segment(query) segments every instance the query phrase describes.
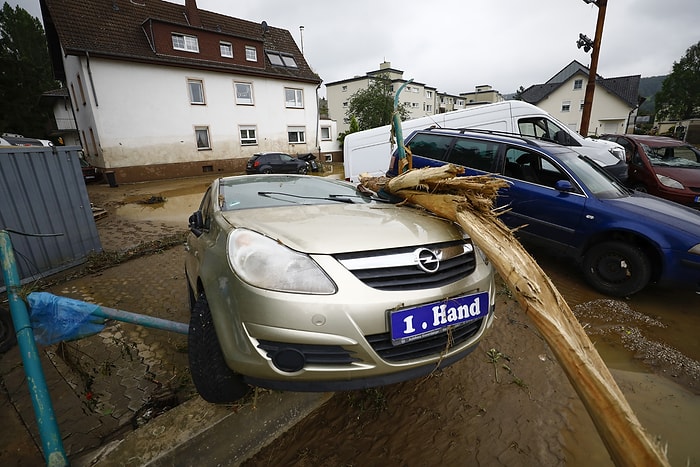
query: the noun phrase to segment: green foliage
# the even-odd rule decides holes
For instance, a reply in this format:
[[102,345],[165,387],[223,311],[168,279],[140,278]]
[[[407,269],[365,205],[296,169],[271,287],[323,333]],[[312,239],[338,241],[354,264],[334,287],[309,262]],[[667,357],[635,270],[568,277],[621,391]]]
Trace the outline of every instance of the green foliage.
[[671,74],[664,80],[661,91],[656,94],[656,101],[657,119],[680,120],[700,116],[700,41],[687,50],[685,56],[681,58],[679,62],[674,62]]
[[348,131],[339,133],[338,140],[340,143],[341,150],[343,148],[344,142],[345,137],[349,134],[360,131],[359,126],[357,119],[353,116],[351,117],[350,118],[350,127]]
[[[364,130],[378,127],[390,124],[394,110],[394,99],[391,81],[386,74],[381,74],[374,77],[370,78],[368,87],[357,91],[353,94],[348,103],[347,117],[351,119],[356,118],[360,130]],[[408,116],[408,112],[405,107],[405,104],[400,104],[397,110],[402,120],[405,120]]]
[[18,6],[14,10],[8,3],[4,3],[0,15],[0,103],[0,132],[17,133],[32,137],[45,137],[45,125],[51,110],[41,103],[40,99],[43,92],[56,88],[60,85],[53,79],[47,44],[43,28],[39,20],[33,17],[25,10]]

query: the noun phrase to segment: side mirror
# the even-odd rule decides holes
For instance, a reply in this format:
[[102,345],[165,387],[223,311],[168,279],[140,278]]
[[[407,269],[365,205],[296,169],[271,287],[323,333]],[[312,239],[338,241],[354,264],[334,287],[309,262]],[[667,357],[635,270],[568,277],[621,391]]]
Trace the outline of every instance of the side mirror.
[[555,189],[561,192],[572,192],[573,190],[573,186],[569,180],[558,180],[555,185]]
[[203,219],[201,211],[195,211],[189,218],[189,229],[195,236],[199,237],[203,233],[202,231],[204,227]]

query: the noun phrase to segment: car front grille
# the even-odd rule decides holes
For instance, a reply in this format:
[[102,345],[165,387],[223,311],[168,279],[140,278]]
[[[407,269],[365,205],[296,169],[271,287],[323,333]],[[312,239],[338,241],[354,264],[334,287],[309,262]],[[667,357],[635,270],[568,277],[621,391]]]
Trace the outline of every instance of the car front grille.
[[418,290],[439,287],[452,283],[470,275],[475,270],[476,264],[474,248],[469,240],[456,241],[430,245],[422,247],[407,247],[376,251],[339,254],[334,257],[361,281],[372,288],[389,291],[397,291]]
[[448,329],[447,331],[403,344],[394,346],[392,343],[390,333],[384,333],[365,336],[368,342],[379,356],[386,361],[393,362],[400,362],[447,352],[449,350],[465,342],[476,334],[481,327],[484,318],[480,318]]

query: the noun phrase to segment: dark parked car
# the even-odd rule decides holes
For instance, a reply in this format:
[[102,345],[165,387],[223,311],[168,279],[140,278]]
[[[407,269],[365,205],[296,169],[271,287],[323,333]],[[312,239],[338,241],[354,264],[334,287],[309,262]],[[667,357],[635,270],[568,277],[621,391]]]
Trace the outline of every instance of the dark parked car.
[[306,161],[295,158],[285,153],[275,152],[256,153],[247,161],[246,170],[246,174],[262,174],[283,173],[306,174],[308,171],[308,165]]
[[211,402],[230,402],[246,394],[249,384],[276,389],[302,391],[327,391],[361,389],[420,377],[458,361],[474,350],[493,321],[495,293],[494,272],[488,259],[457,224],[410,207],[397,206],[363,194],[352,184],[323,177],[292,174],[235,176],[215,179],[205,194],[198,211],[191,215],[185,266],[191,309],[188,346],[192,378],[202,398]]
[[[543,244],[579,261],[584,277],[594,288],[609,295],[624,296],[636,293],[652,282],[700,291],[700,212],[660,198],[630,190],[589,158],[563,146],[535,139],[460,130],[433,129],[414,132],[404,141],[413,153],[413,167],[438,166],[447,163],[464,166],[467,175],[492,173],[507,179],[512,185],[503,190],[497,201],[499,206],[509,206],[500,218],[511,228],[522,227],[517,232],[524,243],[533,242]],[[388,175],[396,175],[396,158]]]
[[682,141],[668,137],[630,134],[620,135],[611,134],[602,136],[601,138],[621,144],[627,151],[629,158],[629,164],[627,185],[633,189],[648,193],[692,207],[700,208],[700,150]]

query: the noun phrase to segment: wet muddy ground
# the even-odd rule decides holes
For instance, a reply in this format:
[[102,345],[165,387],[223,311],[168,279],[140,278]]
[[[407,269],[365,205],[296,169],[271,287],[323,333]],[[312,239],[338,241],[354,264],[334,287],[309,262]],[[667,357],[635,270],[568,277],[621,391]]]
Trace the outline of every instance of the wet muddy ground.
[[[398,465],[415,465],[435,463],[471,465],[612,465],[584,409],[541,337],[518,308],[505,288],[499,294],[501,320],[476,353],[456,365],[424,381],[413,381],[374,390],[337,394],[329,403],[254,458],[248,465],[367,465],[382,459],[396,460]],[[653,287],[625,300],[612,300],[590,289],[572,264],[541,251],[531,251],[567,301],[610,369],[645,429],[667,446],[672,465],[700,465],[700,446],[697,442],[700,420],[700,296],[691,293]],[[136,226],[135,236],[170,225],[181,229],[190,213],[196,209],[210,179],[203,178],[120,187],[120,199],[106,188],[94,187],[95,198],[107,205],[113,214],[111,221]]]

